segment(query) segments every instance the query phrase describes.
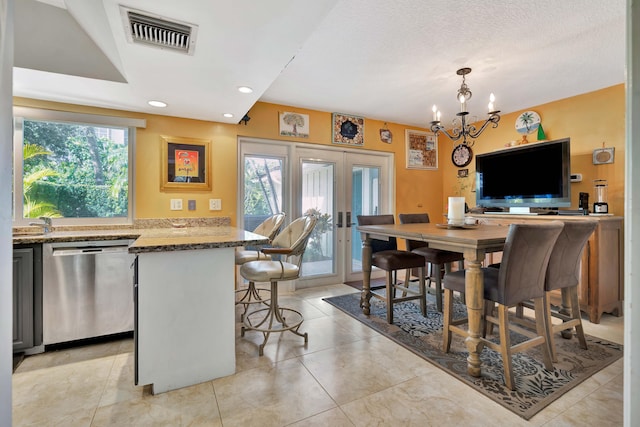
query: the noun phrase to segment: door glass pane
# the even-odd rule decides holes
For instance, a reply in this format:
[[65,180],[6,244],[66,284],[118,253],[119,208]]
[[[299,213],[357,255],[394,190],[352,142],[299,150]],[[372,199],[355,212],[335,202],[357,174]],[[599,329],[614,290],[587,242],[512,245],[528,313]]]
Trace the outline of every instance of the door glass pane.
[[334,193],[335,163],[303,161],[302,166],[302,213],[307,214],[313,214],[317,216],[318,220],[309,241],[303,257],[302,272],[304,277],[329,274],[335,274],[334,243],[333,217],[335,206]]
[[360,236],[356,229],[358,215],[375,215],[380,214],[380,167],[370,167],[354,166],[352,169],[352,186],[351,223],[355,224],[351,228],[351,245],[352,263],[351,267],[353,272],[362,271],[361,254],[361,250],[362,244]]
[[275,157],[249,156],[245,156],[244,167],[244,180],[243,227],[247,230],[253,230],[263,221],[268,217],[274,214],[282,211],[282,203],[283,185],[282,174],[284,159]]

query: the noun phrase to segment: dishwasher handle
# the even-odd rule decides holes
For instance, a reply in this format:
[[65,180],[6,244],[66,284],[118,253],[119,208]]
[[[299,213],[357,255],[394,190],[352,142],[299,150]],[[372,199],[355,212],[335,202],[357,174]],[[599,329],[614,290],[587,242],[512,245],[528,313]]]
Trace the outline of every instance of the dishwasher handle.
[[52,255],[55,256],[69,256],[86,255],[105,254],[124,253],[128,253],[128,246],[111,246],[107,247],[103,247],[65,248],[54,248]]

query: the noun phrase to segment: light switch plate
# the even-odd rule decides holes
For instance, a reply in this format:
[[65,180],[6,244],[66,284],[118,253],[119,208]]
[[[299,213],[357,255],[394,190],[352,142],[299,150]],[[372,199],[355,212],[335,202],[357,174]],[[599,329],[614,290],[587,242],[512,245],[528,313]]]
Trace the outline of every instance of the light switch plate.
[[209,209],[212,210],[221,210],[221,199],[209,199]]
[[170,202],[170,209],[173,210],[181,210],[183,209],[182,204],[182,199],[171,199]]

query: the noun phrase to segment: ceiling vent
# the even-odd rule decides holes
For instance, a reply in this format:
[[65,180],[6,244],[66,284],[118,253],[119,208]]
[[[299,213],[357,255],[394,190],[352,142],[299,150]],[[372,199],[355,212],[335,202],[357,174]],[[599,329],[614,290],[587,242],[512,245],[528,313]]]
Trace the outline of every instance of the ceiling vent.
[[198,26],[174,20],[170,20],[144,12],[127,8],[121,6],[121,14],[126,31],[127,40],[131,43],[139,43],[157,47],[164,49],[169,49],[185,53],[189,55],[193,55],[195,48],[195,44]]

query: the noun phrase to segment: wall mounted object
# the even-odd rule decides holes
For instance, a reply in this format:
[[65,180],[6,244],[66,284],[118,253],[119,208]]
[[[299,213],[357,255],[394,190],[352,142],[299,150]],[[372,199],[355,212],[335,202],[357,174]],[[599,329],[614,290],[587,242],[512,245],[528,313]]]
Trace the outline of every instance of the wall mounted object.
[[597,149],[593,151],[593,164],[597,165],[600,164],[605,164],[614,163],[614,147],[608,148],[603,148]]
[[162,153],[161,176],[160,187],[162,191],[180,191],[211,190],[211,175],[210,140],[162,136]]
[[337,113],[333,113],[332,122],[333,122],[332,131],[332,142],[335,144],[344,144],[362,146],[364,145],[364,118],[356,116],[348,115]]
[[392,143],[392,134],[388,127],[386,121],[383,128],[379,129],[381,141],[390,144]]
[[283,112],[279,114],[279,128],[280,136],[285,136],[303,138],[309,138],[309,116],[310,115],[292,112]]
[[525,111],[516,118],[515,124],[515,128],[518,133],[525,135],[530,134],[538,130],[541,121],[540,117],[536,112],[532,111]]
[[456,146],[452,152],[452,161],[455,166],[460,167],[464,167],[470,164],[473,157],[473,153],[472,149],[468,145],[461,143]]
[[438,169],[437,139],[436,135],[432,133],[407,129],[405,132],[406,146],[406,167],[409,169]]

